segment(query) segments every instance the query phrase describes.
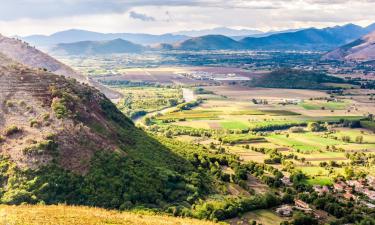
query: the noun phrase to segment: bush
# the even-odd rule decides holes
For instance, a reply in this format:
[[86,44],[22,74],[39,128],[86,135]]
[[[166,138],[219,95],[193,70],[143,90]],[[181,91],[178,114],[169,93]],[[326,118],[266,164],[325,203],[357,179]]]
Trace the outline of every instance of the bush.
[[4,136],[10,136],[15,134],[18,133],[22,132],[22,129],[17,127],[18,126],[13,125],[8,127],[4,130],[4,133],[3,131]]
[[62,99],[58,98],[54,98],[52,101],[51,107],[52,109],[55,113],[57,118],[60,119],[68,117],[69,113],[69,111],[67,107],[66,106],[66,102]]

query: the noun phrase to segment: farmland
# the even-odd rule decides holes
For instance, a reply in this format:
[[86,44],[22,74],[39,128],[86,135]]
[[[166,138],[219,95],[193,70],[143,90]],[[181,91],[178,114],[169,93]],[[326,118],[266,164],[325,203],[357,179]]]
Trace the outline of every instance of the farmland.
[[[276,168],[283,169],[287,175],[287,171],[298,170],[307,175],[306,184],[331,185],[337,177],[346,176],[343,168],[350,165],[358,171],[372,174],[373,170],[368,170],[367,166],[354,164],[350,159],[350,155],[359,153],[367,155],[370,159],[375,151],[375,134],[370,131],[362,128],[348,128],[346,124],[350,124],[361,119],[371,112],[368,107],[346,96],[340,96],[333,101],[324,91],[253,88],[246,88],[234,86],[210,86],[202,88],[212,93],[208,95],[197,95],[204,100],[200,105],[190,110],[175,111],[152,117],[152,122],[161,128],[165,126],[172,130],[188,129],[196,130],[193,138],[188,138],[190,133],[181,132],[186,136],[177,136],[179,140],[205,145],[209,147],[222,146],[227,152],[237,155],[244,161],[255,161],[261,163],[266,162],[271,156],[268,152],[275,148],[284,159],[282,164],[278,163],[272,165]],[[308,125],[312,123],[320,124],[324,129],[320,131],[310,131]],[[199,132],[212,133],[209,137],[196,137]]]

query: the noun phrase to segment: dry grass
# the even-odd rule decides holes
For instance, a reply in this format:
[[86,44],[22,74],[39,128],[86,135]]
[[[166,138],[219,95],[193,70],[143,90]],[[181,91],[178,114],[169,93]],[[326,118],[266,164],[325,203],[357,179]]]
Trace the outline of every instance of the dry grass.
[[98,208],[82,207],[58,205],[59,206],[31,206],[27,205],[21,206],[8,206],[0,205],[0,225],[74,225],[102,225],[106,224],[117,225],[171,225],[179,224],[177,225],[213,225],[214,223],[210,222],[184,218],[180,218],[158,215],[144,215],[127,212],[111,211]]

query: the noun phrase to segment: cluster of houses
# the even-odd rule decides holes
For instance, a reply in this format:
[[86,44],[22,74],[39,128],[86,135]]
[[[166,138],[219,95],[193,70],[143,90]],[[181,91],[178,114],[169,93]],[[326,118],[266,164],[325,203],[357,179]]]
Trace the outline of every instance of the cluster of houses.
[[340,181],[334,184],[333,188],[336,193],[342,193],[343,197],[349,200],[358,200],[358,196],[353,193],[360,194],[361,194],[368,197],[369,200],[375,201],[375,177],[371,176],[367,176],[365,179],[353,180],[349,180],[345,182],[344,181]]
[[[339,181],[333,184],[333,192],[340,195],[344,198],[348,200],[358,200],[358,196],[355,194],[361,194],[368,197],[368,200],[375,201],[375,176],[368,176],[363,179],[343,181]],[[321,196],[327,193],[331,192],[331,189],[327,186],[314,185],[313,188],[316,193]],[[292,186],[292,183],[288,177],[284,176],[281,180],[284,185],[288,186]]]
[[[327,186],[323,186],[317,185],[313,186],[314,191],[318,193],[319,196],[323,196],[327,193],[333,193],[338,195],[342,197],[347,200],[352,200],[359,201],[359,195],[361,194],[368,197],[368,200],[375,201],[375,176],[367,176],[365,179],[342,181],[335,182],[332,188]],[[294,199],[294,206],[288,205],[283,205],[276,209],[276,214],[277,213],[281,216],[292,216],[294,209],[300,210],[313,215],[317,218],[323,218],[327,216],[323,211],[319,210],[313,210],[309,205],[309,204],[299,199]],[[292,183],[288,177],[284,176],[281,180],[284,185],[288,186],[292,186]],[[375,208],[375,204],[374,204],[363,200],[359,202],[370,208]]]

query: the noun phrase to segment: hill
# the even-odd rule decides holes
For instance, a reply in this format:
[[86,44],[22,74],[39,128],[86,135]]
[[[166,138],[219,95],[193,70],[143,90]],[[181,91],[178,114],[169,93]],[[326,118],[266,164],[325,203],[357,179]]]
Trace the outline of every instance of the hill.
[[258,78],[256,78],[247,83],[248,86],[258,87],[273,88],[303,89],[332,89],[333,87],[326,86],[325,83],[342,83],[346,82],[343,79],[312,71],[305,71],[289,69],[280,69],[264,75]]
[[59,75],[64,75],[64,76],[73,78],[81,82],[88,82],[86,77],[78,73],[66,65],[51,57],[47,54],[33,47],[28,44],[17,39],[7,37],[0,35],[0,52],[12,59],[33,68],[40,68],[45,69]]
[[375,32],[372,32],[372,33],[365,36],[355,41],[334,50],[330,52],[323,56],[323,60],[336,60],[343,61],[347,60],[362,61],[371,61],[375,60]]
[[92,80],[90,80],[85,76],[77,72],[68,66],[64,64],[47,54],[31,46],[27,43],[20,40],[14,38],[10,38],[0,35],[0,52],[15,61],[28,66],[35,69],[43,69],[52,72],[56,74],[75,79],[80,82],[87,83],[95,87],[105,94],[108,98],[115,99],[121,96],[119,93],[112,90]]
[[250,37],[243,39],[240,41],[243,46],[248,49],[257,50],[288,50],[292,49],[297,50],[329,50],[350,42],[368,33],[372,27],[367,28],[363,28],[359,26],[353,24],[349,24],[344,26],[339,26],[321,29],[311,28],[294,32],[276,34],[265,37],[256,38],[254,37]]
[[23,37],[19,37],[23,40],[33,45],[40,47],[50,47],[62,43],[69,43],[85,41],[107,41],[117,39],[122,39],[127,40],[134,43],[144,45],[149,45],[163,43],[173,43],[185,40],[189,38],[189,37],[182,35],[167,34],[159,35],[144,34],[128,33],[104,33],[88,31],[84,30],[72,29],[59,32],[49,35],[34,35]]
[[61,203],[98,206],[108,208],[131,208],[136,206],[159,207],[166,207],[170,204],[190,203],[211,190],[211,177],[203,171],[198,171],[188,158],[194,159],[193,154],[197,154],[200,148],[192,149],[187,153],[185,148],[175,145],[166,147],[153,137],[133,125],[132,121],[127,118],[102,94],[98,90],[70,79],[41,70],[31,69],[0,55],[0,131],[1,135],[0,142],[0,181],[0,202],[4,204],[37,203],[42,202],[48,204]]
[[[167,225],[173,225],[177,224],[184,225],[212,225],[217,224],[212,222],[197,220],[186,218],[179,218],[148,213],[137,213],[127,212],[111,211],[98,208],[82,207],[58,205],[59,206],[29,206],[25,205],[21,206],[10,206],[0,205],[0,214],[3,219],[5,215],[7,224],[17,224],[40,225],[50,224],[59,225],[67,224],[84,225],[107,225],[109,220],[111,225],[161,225],[159,224]],[[0,224],[4,224],[2,220],[0,220]]]
[[146,48],[140,45],[138,45],[122,39],[114,39],[116,40],[104,41],[86,41],[71,43],[65,43],[59,44],[51,50],[56,53],[73,55],[102,54],[125,53],[138,53],[144,51]]
[[241,45],[236,41],[228,37],[221,35],[208,35],[206,36],[198,37],[190,39],[174,45],[173,48],[177,50],[228,50],[241,49]]

